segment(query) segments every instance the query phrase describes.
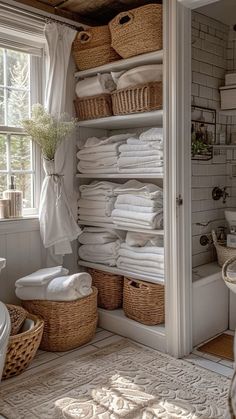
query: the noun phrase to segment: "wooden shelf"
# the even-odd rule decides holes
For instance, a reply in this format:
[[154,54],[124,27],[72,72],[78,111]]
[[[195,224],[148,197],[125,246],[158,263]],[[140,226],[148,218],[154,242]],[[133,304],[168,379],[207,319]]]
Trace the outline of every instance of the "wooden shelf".
[[90,179],[88,178],[95,179],[155,179],[159,180],[160,178],[161,180],[163,179],[163,175],[155,174],[118,174],[120,173],[114,174],[88,174],[90,173],[86,174],[77,173],[76,176],[77,178],[81,178]]
[[139,233],[155,235],[164,235],[164,230],[152,230],[148,229],[136,228],[129,227],[128,229],[117,225],[112,223],[111,224],[107,223],[103,223],[86,221],[78,221],[78,225],[87,226],[99,227],[109,229],[114,229],[124,231],[138,232]]
[[156,51],[140,55],[126,59],[123,59],[113,62],[97,67],[82,71],[75,72],[75,76],[78,80],[80,78],[84,78],[96,75],[98,73],[104,73],[114,71],[118,71],[127,70],[134,67],[142,65],[153,64],[158,64],[163,62],[163,50],[159,50],[161,51]]
[[142,113],[138,113],[126,115],[121,115],[108,117],[89,120],[84,121],[80,121],[76,124],[80,127],[82,127],[108,129],[112,130],[113,129],[140,128],[138,127],[161,127],[163,124],[163,110],[159,110],[155,111]]
[[78,263],[81,267],[82,266],[99,270],[115,274],[133,278],[136,279],[142,280],[147,282],[159,284],[164,285],[164,278],[157,276],[139,274],[131,271],[125,270],[121,270],[115,267],[111,267],[106,265],[79,260]]
[[123,336],[145,345],[156,349],[161,351],[166,352],[166,341],[165,326],[164,324],[153,326],[148,326],[137,322],[133,320],[126,317],[122,309],[114,310],[105,310],[100,308],[98,309],[99,317],[99,326],[105,329]]

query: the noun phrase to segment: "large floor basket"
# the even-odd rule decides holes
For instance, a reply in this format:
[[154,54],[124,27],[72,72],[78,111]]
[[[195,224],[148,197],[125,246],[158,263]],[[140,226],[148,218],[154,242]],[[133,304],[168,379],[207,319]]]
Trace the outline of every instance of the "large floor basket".
[[45,323],[44,331],[41,343],[40,348],[47,351],[67,351],[73,349],[89,342],[93,337],[95,333],[98,319],[97,308],[97,289],[93,287],[93,291],[91,295],[74,301],[64,302],[34,300],[22,302],[24,307],[30,312],[39,315],[44,319]]

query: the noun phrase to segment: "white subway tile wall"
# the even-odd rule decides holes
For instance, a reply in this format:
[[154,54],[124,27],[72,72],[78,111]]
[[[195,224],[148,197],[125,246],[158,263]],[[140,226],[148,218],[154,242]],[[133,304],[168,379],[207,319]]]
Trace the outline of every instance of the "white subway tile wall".
[[[220,113],[220,100],[219,87],[225,84],[225,74],[234,70],[236,71],[236,32],[227,25],[193,11],[192,16],[192,104],[197,106],[216,109],[217,113],[216,119],[217,123],[216,130],[216,142],[219,143],[219,134],[223,130],[228,140],[232,130],[236,130],[236,117],[227,116]],[[236,150],[215,149],[212,160],[202,162],[198,161],[192,161],[192,262],[194,267],[210,262],[216,259],[216,255],[212,243],[205,246],[200,245],[200,239],[201,235],[206,235],[210,238],[211,230],[221,226],[226,226],[224,214],[225,209],[230,208],[236,208],[236,177],[232,177],[233,169],[232,164],[236,165]],[[212,190],[216,185],[222,188],[226,186],[229,196],[225,205],[222,200],[216,201],[212,200]]]

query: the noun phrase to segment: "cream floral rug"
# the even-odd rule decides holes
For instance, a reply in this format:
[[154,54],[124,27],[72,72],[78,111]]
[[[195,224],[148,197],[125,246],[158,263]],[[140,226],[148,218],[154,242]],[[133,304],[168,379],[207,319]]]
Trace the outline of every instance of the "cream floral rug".
[[5,382],[0,394],[0,413],[8,419],[72,419],[76,418],[85,419],[138,419],[211,418],[223,419],[227,411],[227,398],[230,380],[195,366],[185,361],[175,359],[167,355],[137,345],[125,339],[117,343],[82,356],[76,355],[65,363],[38,372],[24,378],[24,373],[21,380]]

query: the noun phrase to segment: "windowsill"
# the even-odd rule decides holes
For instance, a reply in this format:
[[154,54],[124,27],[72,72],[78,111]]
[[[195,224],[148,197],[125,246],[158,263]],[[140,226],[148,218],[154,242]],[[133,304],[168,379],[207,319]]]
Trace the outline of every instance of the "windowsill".
[[0,235],[3,234],[7,234],[24,232],[35,231],[39,230],[39,222],[38,215],[34,214],[35,215],[28,215],[24,216],[21,218],[16,218],[0,219]]

